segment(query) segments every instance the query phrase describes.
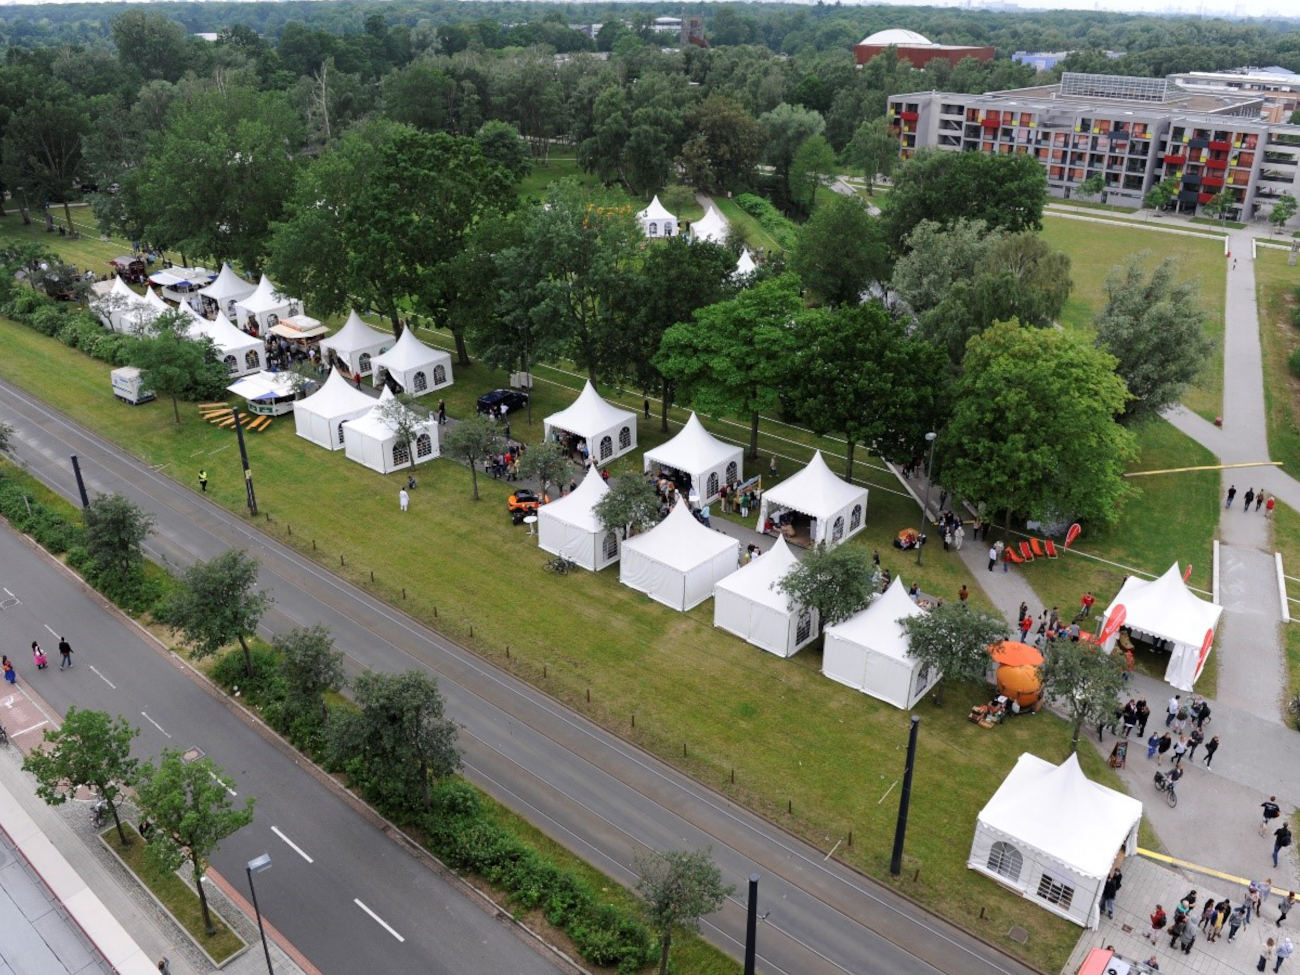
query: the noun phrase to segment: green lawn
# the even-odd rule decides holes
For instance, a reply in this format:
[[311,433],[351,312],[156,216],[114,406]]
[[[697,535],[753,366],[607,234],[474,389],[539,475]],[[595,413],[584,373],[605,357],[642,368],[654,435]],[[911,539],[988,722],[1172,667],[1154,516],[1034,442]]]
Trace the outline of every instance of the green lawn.
[[[99,276],[108,272],[107,262],[117,256],[131,253],[131,242],[120,240],[102,240],[94,226],[93,214],[86,208],[73,208],[73,219],[82,235],[75,240],[46,231],[42,222],[34,218],[30,225],[24,225],[16,209],[10,211],[0,222],[0,236],[7,238],[32,240],[60,254],[63,260],[80,268],[92,270]],[[62,207],[57,210],[57,224],[62,224]]]
[[1255,262],[1256,290],[1265,381],[1264,387],[1271,459],[1282,461],[1285,469],[1295,476],[1300,475],[1300,380],[1291,373],[1287,363],[1289,357],[1300,344],[1300,330],[1290,323],[1290,315],[1297,306],[1293,291],[1300,283],[1300,268],[1287,266],[1287,252],[1268,248],[1260,248]]
[[731,199],[720,195],[713,197],[714,203],[733,228],[736,235],[751,249],[763,248],[769,256],[782,253],[784,249],[758,222]]
[[1061,319],[1066,326],[1091,331],[1092,318],[1105,306],[1105,280],[1111,268],[1122,263],[1131,254],[1149,250],[1148,267],[1170,255],[1179,259],[1184,277],[1196,280],[1206,315],[1206,334],[1214,343],[1214,351],[1199,376],[1184,395],[1183,402],[1190,409],[1209,420],[1222,414],[1223,378],[1223,318],[1226,282],[1222,242],[1161,232],[1137,226],[1121,225],[1118,221],[1096,223],[1048,214],[1044,217],[1043,237],[1051,246],[1069,255],[1074,286]]

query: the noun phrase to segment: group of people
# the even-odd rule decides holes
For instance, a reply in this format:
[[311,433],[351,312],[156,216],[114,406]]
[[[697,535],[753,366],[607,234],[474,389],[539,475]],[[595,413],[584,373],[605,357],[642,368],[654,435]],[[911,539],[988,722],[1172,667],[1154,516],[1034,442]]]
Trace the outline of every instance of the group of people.
[[723,485],[720,489],[720,503],[724,513],[738,512],[742,518],[748,517],[750,510],[758,506],[759,497],[756,491],[752,488],[745,491],[737,491],[734,485]]
[[517,482],[519,473],[519,461],[526,447],[523,443],[508,441],[502,450],[488,456],[485,460],[485,469],[490,476],[497,479],[504,479]]
[[[1220,900],[1208,899],[1197,914],[1198,892],[1193,888],[1179,901],[1171,920],[1159,903],[1149,917],[1149,929],[1143,936],[1155,945],[1161,936],[1168,935],[1170,949],[1180,949],[1189,955],[1198,937],[1198,931],[1204,934],[1207,943],[1217,942],[1226,933],[1226,942],[1233,943],[1243,929],[1259,918],[1272,893],[1271,878],[1261,882],[1251,882],[1241,903],[1234,906],[1227,897]],[[1272,972],[1277,973],[1285,961],[1295,950],[1290,937],[1279,935],[1261,937],[1256,970],[1264,973],[1273,962]],[[1278,914],[1274,927],[1280,927],[1296,900],[1295,892],[1279,893]],[[1103,910],[1106,904],[1106,897],[1103,891]]]
[[[1258,491],[1248,487],[1243,497],[1242,511],[1249,512],[1253,502],[1256,513],[1263,507],[1267,518],[1272,517],[1275,506],[1275,497],[1267,494],[1262,486]],[[1237,494],[1237,489],[1234,483],[1229,488],[1226,494],[1225,508],[1231,508]]]
[[[317,344],[306,347],[299,343],[292,342],[282,336],[268,335],[264,340],[264,352],[268,370],[274,371],[290,369],[299,364],[309,364],[316,372],[318,376],[325,376],[326,366]],[[337,358],[331,350],[331,359]]]
[[[1209,769],[1221,743],[1218,734],[1206,739],[1204,725],[1210,717],[1210,704],[1202,698],[1195,696],[1188,702],[1183,701],[1181,695],[1173,695],[1166,705],[1165,732],[1154,731],[1146,741],[1148,759],[1154,758],[1160,767],[1168,754],[1171,760],[1171,778],[1175,782],[1183,776],[1183,760],[1194,761],[1196,750],[1204,743],[1203,765]],[[1145,700],[1139,700],[1130,713],[1129,704],[1119,711],[1123,737],[1127,738],[1136,724],[1139,739],[1145,734],[1146,718],[1150,716]],[[1135,716],[1131,725],[1130,716]]]
[[[68,669],[73,666],[72,661],[73,649],[66,637],[60,636],[58,646],[61,659],[60,670]],[[0,668],[3,672],[4,678],[10,685],[15,685],[17,680],[16,668],[12,660],[5,654],[0,654]],[[33,663],[37,670],[48,669],[48,658],[38,641],[33,640],[31,644]]]

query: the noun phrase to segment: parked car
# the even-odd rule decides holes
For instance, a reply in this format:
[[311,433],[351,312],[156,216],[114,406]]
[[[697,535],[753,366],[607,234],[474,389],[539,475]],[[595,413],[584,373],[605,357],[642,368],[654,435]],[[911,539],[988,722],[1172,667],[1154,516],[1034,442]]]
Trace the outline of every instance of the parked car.
[[549,503],[549,496],[545,495],[540,496],[530,489],[520,488],[510,495],[507,502],[508,511],[515,513],[535,514],[541,504]]
[[529,394],[508,389],[496,389],[480,396],[477,400],[477,413],[495,415],[499,412],[500,405],[504,403],[512,414],[526,407],[529,401]]

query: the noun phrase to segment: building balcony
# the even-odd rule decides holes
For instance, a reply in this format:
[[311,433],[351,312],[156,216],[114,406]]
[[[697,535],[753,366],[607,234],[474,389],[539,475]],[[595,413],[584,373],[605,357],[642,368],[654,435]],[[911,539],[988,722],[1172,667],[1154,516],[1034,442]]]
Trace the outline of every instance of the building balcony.
[[1162,162],[1169,165],[1174,165],[1181,166],[1187,164],[1188,158],[1185,154],[1167,154],[1162,157]]
[[1208,143],[1211,150],[1225,152],[1231,148],[1231,142],[1220,140],[1212,140]]

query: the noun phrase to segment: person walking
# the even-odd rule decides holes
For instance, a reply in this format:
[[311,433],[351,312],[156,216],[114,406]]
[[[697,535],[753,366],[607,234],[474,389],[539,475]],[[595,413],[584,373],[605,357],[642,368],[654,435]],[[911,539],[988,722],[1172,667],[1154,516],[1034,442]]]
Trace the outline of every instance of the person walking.
[[1247,892],[1245,904],[1245,919],[1244,923],[1248,926],[1251,922],[1252,916],[1258,917],[1262,906],[1262,899],[1258,883],[1252,882]]
[[33,640],[32,645],[33,660],[34,664],[38,670],[46,669],[48,661],[44,652],[37,642]]
[[1278,855],[1279,851],[1291,845],[1292,841],[1292,834],[1285,820],[1280,827],[1274,831],[1275,840],[1272,852],[1273,865],[1276,869],[1279,866],[1278,861]]
[[1136,707],[1137,719],[1137,733],[1140,738],[1144,736],[1151,712],[1149,706],[1144,698],[1138,700]]
[[1022,643],[1028,643],[1029,632],[1033,624],[1033,618],[1027,615],[1020,622],[1020,638]]
[[1237,492],[1235,484],[1230,486],[1227,492],[1225,508],[1230,509]]
[[1212,923],[1218,904],[1213,900],[1209,898],[1203,907],[1199,922],[1200,929],[1208,932],[1209,928]]
[[1143,935],[1152,943],[1156,943],[1159,934],[1165,927],[1167,923],[1167,916],[1161,904],[1157,904],[1153,913],[1149,916],[1150,922],[1150,930]]
[[1208,940],[1211,942],[1217,942],[1221,935],[1224,926],[1231,911],[1231,905],[1227,899],[1224,899],[1219,902],[1213,919],[1211,925]]
[[1162,766],[1164,756],[1170,749],[1172,745],[1172,739],[1169,733],[1165,732],[1158,740],[1157,753],[1157,764]]
[[1248,487],[1247,491],[1243,497],[1243,512],[1249,512],[1255,497],[1254,490]]
[[6,655],[0,655],[0,665],[3,669],[4,679],[12,685],[16,685],[16,671],[12,662]]
[[1274,953],[1275,942],[1273,938],[1269,936],[1261,946],[1259,959],[1256,966],[1257,971],[1262,972],[1266,971],[1269,962],[1273,959]]
[[1207,769],[1211,767],[1212,760],[1220,742],[1219,737],[1215,734],[1205,745],[1205,755],[1203,759],[1203,763]]
[[1227,942],[1232,944],[1238,932],[1245,922],[1246,912],[1246,907],[1242,904],[1233,909],[1228,919],[1228,931]]
[[1196,750],[1204,741],[1204,737],[1203,733],[1199,727],[1194,727],[1189,734],[1187,741],[1187,752],[1186,757],[1189,762],[1194,762],[1194,754]]
[[988,562],[988,571],[993,573],[998,557],[998,551],[995,545],[989,547],[987,554]]
[[1265,499],[1265,493],[1263,487],[1261,487],[1256,495],[1255,506],[1257,513],[1263,504]]
[[1157,754],[1160,737],[1153,731],[1152,735],[1147,740],[1147,759],[1153,759]]
[[1294,946],[1289,938],[1283,938],[1282,942],[1276,947],[1276,960],[1273,972],[1277,973],[1285,960],[1294,952]]
[[1179,940],[1179,945],[1185,955],[1189,955],[1197,937],[1197,926],[1189,922],[1184,924]]
[[1181,695],[1174,695],[1168,701],[1166,706],[1167,712],[1166,723],[1165,721],[1166,728],[1170,727],[1176,718],[1181,705]]
[[66,637],[61,635],[58,646],[61,658],[60,670],[64,670],[73,666],[72,658],[73,650]]
[[1295,903],[1296,899],[1296,893],[1291,891],[1284,897],[1280,897],[1279,902],[1279,916],[1275,924],[1276,927],[1280,927],[1281,923],[1285,921],[1290,910]]
[[1106,913],[1109,918],[1113,918],[1114,904],[1117,895],[1122,885],[1122,873],[1117,867],[1108,877],[1103,886],[1100,909]]
[[438,425],[445,425],[447,420],[446,413],[445,399],[439,399],[437,407],[437,421]]
[[1173,767],[1177,768],[1181,767],[1181,763],[1187,751],[1187,745],[1186,738],[1180,735],[1177,741],[1173,744],[1172,751],[1171,763]]
[[1262,816],[1259,828],[1259,835],[1264,836],[1272,820],[1279,817],[1281,811],[1278,805],[1276,796],[1272,796],[1267,800],[1260,804],[1262,811]]
[[399,503],[400,511],[404,512],[408,512],[410,496],[408,492],[405,488],[399,489]]
[[201,493],[206,493],[208,484],[208,476],[205,469],[201,468],[198,473],[198,482],[201,489]]

